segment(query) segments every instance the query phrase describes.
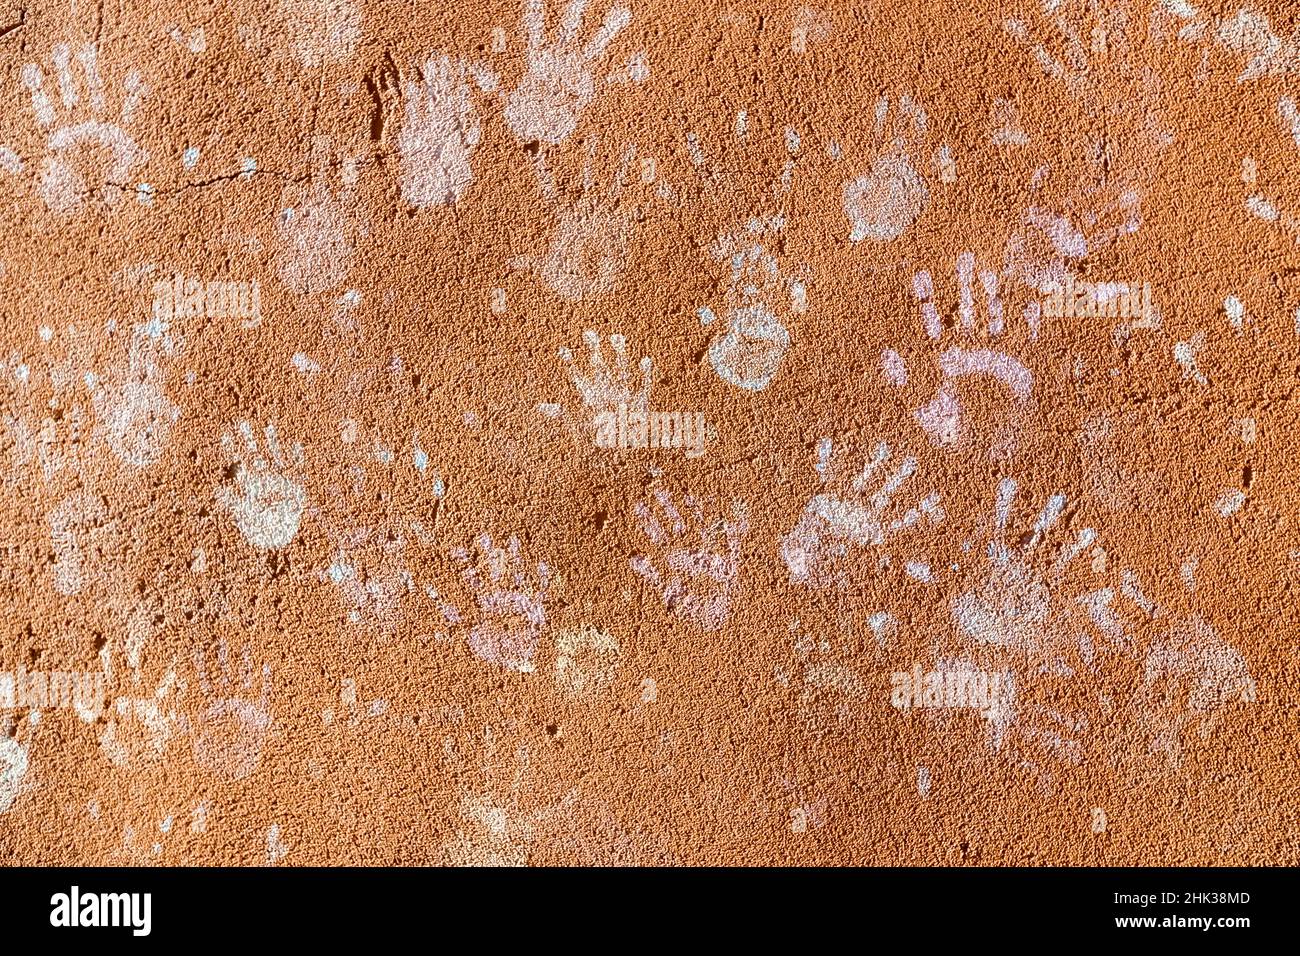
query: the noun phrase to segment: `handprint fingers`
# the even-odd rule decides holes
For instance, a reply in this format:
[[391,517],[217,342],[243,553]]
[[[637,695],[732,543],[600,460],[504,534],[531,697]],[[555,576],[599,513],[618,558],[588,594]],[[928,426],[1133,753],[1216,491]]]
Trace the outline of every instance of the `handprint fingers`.
[[616,7],[608,11],[601,27],[583,49],[583,56],[586,61],[593,61],[598,60],[618,34],[630,24],[632,17],[630,10],[623,7]]

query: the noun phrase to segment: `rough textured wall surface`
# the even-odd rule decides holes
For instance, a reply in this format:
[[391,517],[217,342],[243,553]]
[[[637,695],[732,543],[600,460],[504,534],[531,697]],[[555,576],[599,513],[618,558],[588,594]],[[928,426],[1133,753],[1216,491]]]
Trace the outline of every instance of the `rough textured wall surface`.
[[784,863],[1299,863],[1296,772],[1300,450],[1300,14],[1284,0],[921,0],[812,6],[779,2],[266,0],[0,5],[0,479],[0,861],[7,863]]

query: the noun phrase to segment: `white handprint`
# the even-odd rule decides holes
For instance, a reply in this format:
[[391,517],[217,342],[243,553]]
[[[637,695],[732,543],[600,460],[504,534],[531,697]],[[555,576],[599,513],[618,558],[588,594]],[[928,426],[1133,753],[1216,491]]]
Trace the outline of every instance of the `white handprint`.
[[660,488],[653,497],[659,508],[657,515],[648,502],[638,502],[635,509],[642,531],[654,547],[656,556],[639,555],[631,559],[630,566],[660,593],[667,609],[706,631],[719,630],[730,616],[732,597],[738,583],[741,544],[748,531],[745,502],[739,500],[732,502],[730,519],[708,520],[703,502],[690,495],[683,497],[686,518],[674,505],[672,495]]
[[1090,527],[1081,530],[1076,541],[1061,550],[1049,573],[1043,574],[1033,563],[1034,554],[1064,513],[1068,499],[1063,493],[1050,496],[1028,533],[1021,537],[1014,548],[1007,544],[1007,532],[1018,484],[1008,477],[999,483],[994,512],[993,534],[987,545],[985,579],[952,602],[951,611],[954,623],[965,638],[979,646],[994,646],[1042,659],[1055,644],[1055,632],[1060,629],[1061,610],[1056,607],[1053,588],[1068,564],[1096,543],[1096,534]]
[[[276,0],[259,8],[257,18],[240,24],[238,32],[245,45],[259,58],[293,58],[296,67],[314,70],[340,63],[352,57],[362,37],[362,12],[356,0]],[[173,31],[173,39],[181,40],[180,31]],[[204,32],[200,26],[198,33],[201,38]]]
[[361,10],[352,0],[279,0],[283,31],[291,41],[293,55],[302,65],[312,68],[343,60],[351,56],[361,37]]
[[585,406],[593,415],[614,410],[624,405],[629,411],[646,412],[649,408],[649,394],[652,384],[653,363],[649,357],[643,357],[637,365],[640,373],[639,380],[629,364],[626,337],[617,333],[607,336],[613,355],[613,367],[606,363],[599,333],[587,329],[582,335],[590,353],[590,373],[585,374],[575,367],[574,355],[570,349],[562,348],[559,353]]
[[564,14],[554,41],[547,42],[544,29],[545,7],[543,0],[526,0],[523,21],[527,42],[527,73],[509,98],[505,111],[506,122],[521,141],[557,144],[565,140],[576,128],[579,116],[596,95],[593,69],[610,43],[631,21],[632,15],[626,7],[613,7],[607,13],[601,27],[585,46],[578,45],[578,34],[588,0],[572,0]]
[[[228,457],[236,466],[236,490],[221,487],[217,492],[218,503],[229,512],[244,537],[258,549],[278,549],[287,546],[297,533],[307,501],[305,488],[301,481],[292,479],[286,474],[290,467],[282,454],[274,426],[268,425],[265,430],[268,457],[263,456],[250,425],[247,421],[238,423],[238,431],[244,442],[241,450],[233,435],[223,434],[222,443]],[[291,451],[292,467],[299,472],[305,462],[301,445],[295,445]]]
[[163,374],[158,361],[159,348],[151,339],[138,335],[132,340],[128,367],[119,383],[96,383],[92,395],[96,416],[106,435],[109,446],[123,462],[137,468],[145,468],[157,461],[166,445],[172,427],[180,415],[180,408],[173,403],[162,389]]
[[[1096,650],[1088,655],[1085,664],[1106,657],[1141,663],[1142,678],[1129,703],[1141,739],[1150,753],[1160,753],[1175,769],[1183,763],[1187,732],[1195,729],[1202,740],[1208,738],[1232,703],[1254,703],[1257,688],[1244,657],[1196,612],[1178,616],[1171,624],[1169,611],[1144,594],[1138,573],[1125,569],[1119,588],[1107,587],[1087,593],[1078,600],[1089,625],[1087,645]],[[1110,693],[1103,699],[1108,717],[1116,709]],[[1155,637],[1146,637],[1155,628]]]
[[537,273],[555,293],[567,301],[578,302],[613,291],[626,267],[637,209],[624,206],[621,199],[629,168],[636,155],[635,147],[628,147],[613,181],[603,197],[595,186],[591,158],[585,164],[581,196],[560,209],[554,235],[545,256],[522,256],[511,261],[511,268],[529,270]]
[[[887,466],[893,454],[888,444],[880,441],[858,476],[845,489],[816,495],[808,502],[795,526],[782,540],[781,555],[793,582],[819,587],[846,583],[846,575],[842,565],[852,549],[878,548],[925,522],[939,524],[945,516],[938,493],[931,492],[914,505],[896,516],[889,516],[893,499],[916,473],[917,459],[908,456],[887,478],[878,481],[877,473]],[[928,564],[918,561],[909,561],[909,573],[923,581],[929,578]],[[824,457],[829,461],[831,449],[826,441]]]
[[[115,698],[100,738],[101,749],[115,766],[126,767],[159,759],[165,751],[172,735],[176,716],[172,706],[172,693],[178,683],[174,670],[168,670],[152,693],[142,697],[122,695]],[[132,671],[132,687],[139,686],[138,647],[128,647],[125,658]],[[111,684],[113,678],[111,645],[105,645],[100,653],[106,683]]]
[[616,638],[590,625],[581,628],[561,631],[556,638],[555,680],[557,685],[572,697],[592,697],[612,684],[618,666],[621,651]]
[[[879,98],[875,111],[874,133],[880,148],[868,172],[845,184],[843,194],[843,210],[850,223],[850,242],[864,241],[887,242],[897,239],[922,214],[929,200],[929,191],[925,177],[917,170],[914,156],[926,143],[927,113],[906,94],[899,97],[890,134],[886,136],[886,125],[889,120],[890,102],[888,97]],[[934,162],[943,169],[949,165],[940,158],[947,154],[940,152]]]
[[[402,559],[408,541],[402,529],[381,528],[376,530],[356,529],[338,535],[330,534],[336,540],[337,549],[328,568],[321,572],[320,578],[334,583],[348,612],[348,623],[367,627],[376,626],[385,638],[390,637],[402,621],[402,601],[416,590],[415,580]],[[412,527],[418,535],[422,533],[423,526],[416,523]]]
[[1045,26],[1040,29],[1014,17],[1003,22],[1005,32],[1031,52],[1038,66],[1086,110],[1089,133],[1086,159],[1092,171],[1091,179],[1070,195],[1067,212],[1030,208],[1020,229],[1008,242],[1006,278],[1021,281],[1043,293],[1072,279],[1073,260],[1082,259],[1116,239],[1139,230],[1142,189],[1156,167],[1153,157],[1173,142],[1173,134],[1163,122],[1159,78],[1145,59],[1134,55],[1134,27],[1124,6],[1088,2],[1044,7]]
[[218,671],[215,677],[215,686],[209,679],[203,650],[194,650],[194,663],[204,703],[193,742],[195,760],[208,770],[233,780],[240,780],[250,775],[257,767],[268,730],[272,722],[269,707],[270,665],[262,666],[260,695],[254,687],[255,672],[249,648],[244,649],[242,672],[232,673],[227,642],[222,639],[217,648]]
[[537,826],[548,821],[559,811],[568,808],[576,795],[573,791],[556,804],[528,812],[523,809],[524,783],[529,773],[530,756],[528,746],[520,742],[515,751],[515,768],[508,787],[502,784],[502,768],[495,765],[496,736],[490,726],[484,731],[485,751],[482,765],[483,787],[473,792],[463,791],[457,806],[460,823],[454,837],[443,844],[442,849],[451,865],[459,867],[484,866],[501,867],[526,865],[537,838]]
[[[546,625],[545,600],[551,577],[550,567],[541,561],[530,574],[523,557],[518,537],[511,536],[506,549],[496,547],[490,536],[483,534],[476,539],[477,558],[472,558],[468,549],[458,548],[451,555],[461,567],[462,578],[469,587],[477,606],[478,622],[471,628],[468,641],[471,650],[478,659],[524,673],[534,671],[532,659]],[[444,618],[449,624],[460,625],[463,619],[460,609],[442,599],[436,591],[429,594],[440,603]]]
[[337,194],[327,184],[331,168],[329,139],[318,137],[313,141],[310,160],[312,171],[308,181],[288,184],[281,195],[282,210],[276,221],[276,232],[279,249],[277,255],[277,271],[285,285],[297,294],[316,294],[330,290],[342,282],[349,273],[354,253],[354,235],[365,230],[349,214],[356,172],[353,160],[347,158],[343,164],[342,187]]
[[1249,7],[1240,8],[1231,16],[1222,18],[1203,12],[1187,0],[1162,0],[1163,13],[1171,14],[1184,24],[1178,32],[1178,39],[1198,44],[1212,42],[1229,51],[1247,58],[1246,66],[1236,80],[1240,83],[1268,76],[1283,77],[1300,71],[1300,32],[1295,32],[1289,37],[1277,35],[1265,14]]
[[[985,714],[990,745],[995,752],[1007,747],[1045,785],[1054,779],[1044,760],[1078,765],[1086,748],[1085,732],[1093,725],[1087,713],[1064,706],[1052,692],[1071,689],[1084,670],[1094,677],[1095,646],[1086,632],[1091,593],[1064,599],[1058,594],[1076,560],[1095,548],[1097,537],[1092,528],[1082,528],[1072,542],[1049,546],[1049,537],[1066,511],[1067,500],[1064,494],[1051,495],[1027,531],[1007,539],[1018,484],[1009,478],[1000,481],[995,501],[993,527],[977,582],[950,603],[951,618],[965,648],[957,663],[963,667],[979,667],[998,676],[1001,693]],[[1047,550],[1055,554],[1046,568],[1037,558]]]
[[[84,90],[79,91],[71,62],[73,54],[68,44],[62,43],[53,48],[52,55],[62,108],[66,115],[59,116],[47,88],[45,76],[35,63],[24,65],[21,82],[29,89],[38,126],[47,132],[46,153],[39,170],[37,188],[42,199],[52,211],[67,215],[77,212],[89,198],[98,199],[111,208],[118,204],[132,170],[150,158],[125,131],[147,89],[136,71],[127,73],[119,117],[117,123],[103,121],[105,103],[95,44],[88,44],[75,53],[84,77]],[[84,94],[87,108],[77,114]]]
[[[803,284],[784,275],[775,256],[765,247],[766,237],[779,235],[785,224],[784,217],[751,220],[742,231],[720,237],[714,248],[714,257],[731,265],[731,274],[728,286],[725,325],[715,336],[708,350],[708,358],[716,373],[731,385],[750,391],[764,390],[776,375],[791,343],[789,331],[773,309],[796,312],[806,308]],[[718,321],[712,309],[699,309],[701,325],[708,328]],[[782,309],[782,300],[788,297],[788,303]]]
[[1255,685],[1243,656],[1198,615],[1193,615],[1150,648],[1136,702],[1148,729],[1150,751],[1164,754],[1172,767],[1179,767],[1183,760],[1185,732],[1194,728],[1202,740],[1208,738],[1231,703],[1255,701]]
[[429,58],[422,68],[422,82],[404,83],[405,121],[398,138],[401,195],[405,201],[418,208],[434,205],[453,204],[461,199],[473,180],[471,158],[481,134],[464,63],[443,55]]
[[[957,257],[955,268],[959,290],[958,315],[953,334],[962,344],[949,347],[940,354],[937,361],[942,377],[934,398],[913,415],[935,445],[951,448],[963,441],[962,407],[955,383],[964,376],[990,377],[1005,386],[1021,407],[1032,398],[1033,376],[1029,369],[1004,351],[984,347],[1001,337],[1006,330],[1003,301],[1000,296],[998,275],[990,270],[980,270],[978,274],[985,298],[987,319],[984,329],[977,329],[973,281],[976,271],[975,257],[967,251]],[[922,323],[927,337],[938,342],[944,335],[944,323],[934,303],[935,287],[929,271],[920,271],[913,276],[913,291],[919,305]],[[1032,339],[1037,337],[1040,305],[1035,301],[1025,305],[1022,317]]]

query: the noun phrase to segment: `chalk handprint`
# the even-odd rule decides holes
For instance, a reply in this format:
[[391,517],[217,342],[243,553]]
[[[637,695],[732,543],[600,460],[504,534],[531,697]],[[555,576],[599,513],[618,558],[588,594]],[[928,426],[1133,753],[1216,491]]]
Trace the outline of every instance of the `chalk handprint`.
[[[990,270],[978,270],[978,277],[984,294],[986,319],[982,328],[977,328],[975,296],[973,282],[977,272],[974,254],[964,252],[957,256],[955,267],[959,293],[956,324],[946,337],[951,344],[936,358],[942,377],[934,398],[925,406],[915,411],[914,416],[934,444],[941,447],[955,447],[964,440],[963,409],[957,390],[957,380],[974,375],[1001,383],[1021,407],[1032,399],[1033,375],[1024,364],[1000,348],[991,348],[1007,329],[998,275]],[[934,303],[935,291],[933,278],[927,270],[914,274],[913,291],[918,303],[926,335],[935,342],[945,338],[944,323]],[[1037,337],[1040,307],[1035,301],[1025,305],[1022,317],[1032,339]]]
[[52,52],[62,110],[57,110],[46,86],[45,74],[34,62],[24,66],[20,77],[30,93],[37,124],[47,133],[46,150],[38,175],[37,191],[50,210],[68,216],[80,210],[87,199],[97,199],[110,209],[119,203],[131,171],[148,160],[148,155],[125,130],[147,90],[137,71],[128,72],[124,82],[124,94],[117,123],[102,119],[106,107],[95,44],[88,44],[75,53],[84,81],[84,89],[79,89],[71,62],[73,55],[68,43],[55,45]]
[[422,82],[404,83],[405,119],[398,141],[401,192],[403,200],[418,208],[456,203],[473,181],[471,158],[481,134],[464,63],[442,55],[427,59],[422,70]]
[[[481,660],[524,673],[534,671],[532,659],[546,625],[545,600],[551,577],[550,567],[542,562],[538,562],[533,573],[529,573],[517,536],[511,536],[505,549],[495,546],[490,536],[483,534],[476,539],[477,557],[461,547],[453,551],[451,556],[461,567],[462,578],[469,587],[477,605],[478,621],[471,629],[468,640],[472,653]],[[444,618],[451,624],[460,624],[463,619],[460,609],[442,600],[434,591],[430,595],[440,602]]]
[[111,449],[123,462],[136,468],[147,468],[160,458],[168,440],[172,426],[180,416],[180,410],[162,389],[164,374],[158,360],[160,350],[156,343],[146,337],[138,336],[131,343],[128,367],[118,381],[95,384],[92,395],[96,415]]
[[649,410],[649,394],[652,383],[653,362],[649,357],[643,357],[637,365],[640,373],[638,378],[629,363],[626,338],[620,334],[612,334],[608,337],[613,356],[612,366],[606,362],[599,333],[587,329],[582,335],[590,353],[589,363],[590,372],[584,373],[576,367],[573,352],[567,348],[562,348],[559,353],[585,406],[593,415],[614,410],[623,405],[630,412],[644,412]]
[[548,43],[544,30],[545,8],[544,0],[526,0],[523,21],[527,42],[527,73],[509,98],[505,111],[506,122],[521,141],[557,144],[565,140],[576,128],[579,116],[595,96],[596,82],[592,72],[609,44],[631,22],[632,16],[626,7],[613,7],[607,12],[603,24],[585,46],[578,45],[578,34],[588,0],[572,0],[564,14],[557,35]]
[[193,750],[196,761],[208,770],[233,780],[244,779],[256,770],[271,721],[269,709],[270,667],[264,664],[261,670],[261,688],[255,688],[255,672],[249,648],[244,649],[241,668],[235,672],[230,664],[227,641],[221,640],[217,649],[217,671],[210,681],[203,650],[194,650],[194,662],[205,707],[198,717],[199,726],[193,740]]
[[842,208],[850,224],[850,241],[856,243],[865,240],[888,242],[897,239],[922,214],[929,200],[929,192],[925,178],[917,168],[915,156],[925,146],[927,121],[926,112],[907,95],[902,95],[894,112],[890,133],[885,130],[891,107],[888,96],[880,98],[876,104],[874,129],[880,152],[873,158],[870,170],[844,185]]
[[703,502],[690,495],[683,497],[684,516],[674,504],[672,496],[660,488],[654,495],[657,510],[647,502],[639,502],[635,509],[642,531],[654,547],[656,554],[632,557],[631,568],[659,591],[667,609],[706,631],[716,631],[725,624],[730,614],[732,595],[738,579],[741,544],[748,530],[746,504],[739,500],[732,502],[730,519],[708,520]]
[[1146,658],[1142,682],[1136,697],[1136,704],[1147,728],[1149,751],[1164,754],[1172,767],[1179,767],[1183,763],[1187,731],[1194,730],[1202,740],[1209,738],[1231,704],[1255,702],[1256,689],[1246,661],[1239,651],[1220,637],[1213,627],[1197,615],[1192,615],[1151,647]]
[[[535,272],[558,295],[567,301],[578,302],[614,291],[627,265],[630,243],[640,207],[623,201],[622,195],[626,184],[628,171],[636,154],[635,147],[627,147],[611,184],[604,190],[597,187],[591,159],[585,164],[581,194],[575,200],[559,205],[555,232],[543,256],[521,256],[511,261],[511,267]],[[552,189],[547,197],[556,200]]]
[[[796,525],[782,540],[781,554],[793,582],[817,587],[847,583],[844,563],[854,549],[882,547],[925,522],[936,524],[945,518],[938,493],[931,492],[903,511],[893,505],[893,500],[916,472],[917,462],[914,457],[906,457],[888,477],[878,476],[894,456],[888,444],[881,441],[856,478],[844,490],[832,490],[816,495],[808,501]],[[910,576],[927,581],[930,574],[928,563],[910,560],[907,565]],[[826,440],[824,458],[829,462],[831,447]]]
[[[257,548],[270,550],[286,547],[297,533],[307,500],[306,491],[301,481],[288,477],[289,465],[283,456],[274,426],[268,425],[265,430],[267,454],[264,458],[249,422],[242,422],[237,426],[244,443],[242,450],[232,435],[223,435],[223,446],[236,467],[235,488],[220,488],[217,493],[218,503],[229,512],[244,537]],[[291,456],[294,469],[299,471],[305,462],[301,445],[294,445]]]

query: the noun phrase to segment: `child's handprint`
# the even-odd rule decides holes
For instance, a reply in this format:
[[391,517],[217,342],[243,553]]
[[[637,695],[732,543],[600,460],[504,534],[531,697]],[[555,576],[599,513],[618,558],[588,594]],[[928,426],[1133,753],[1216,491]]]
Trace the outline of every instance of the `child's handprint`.
[[565,12],[557,34],[550,43],[545,36],[545,5],[543,0],[526,0],[523,19],[527,43],[527,73],[509,98],[505,111],[506,122],[521,141],[557,144],[565,140],[576,128],[579,116],[594,98],[596,82],[592,72],[608,45],[631,22],[632,16],[626,7],[613,7],[607,13],[601,27],[585,46],[579,46],[578,37],[587,0],[572,0]]
[[279,248],[276,258],[277,270],[284,284],[298,295],[312,295],[328,291],[343,282],[350,270],[355,250],[356,235],[364,233],[364,226],[355,221],[350,213],[356,177],[355,160],[346,157],[342,163],[341,188],[335,191],[328,182],[332,165],[329,138],[316,137],[311,148],[311,176],[304,182],[293,182],[285,187],[281,199],[283,207],[276,221],[276,231]]
[[730,519],[707,520],[703,502],[690,495],[683,498],[686,517],[677,509],[668,491],[658,489],[654,497],[659,513],[647,502],[640,502],[634,507],[643,532],[655,549],[655,556],[640,555],[631,559],[631,568],[660,592],[667,608],[706,631],[719,630],[726,622],[730,613],[732,595],[737,585],[741,544],[748,530],[746,504],[739,500],[732,502]]
[[[452,552],[452,557],[461,567],[462,578],[470,589],[478,608],[478,621],[471,629],[468,641],[470,649],[479,659],[525,673],[534,671],[532,659],[546,625],[545,602],[552,572],[546,563],[538,562],[533,573],[529,573],[517,536],[510,537],[506,550],[495,546],[490,536],[483,534],[474,541],[479,552],[475,560],[467,549],[459,548]],[[440,601],[444,618],[451,624],[461,624],[462,618],[459,608],[444,601],[433,591],[431,595]]]
[[[729,232],[719,235],[711,250],[714,259],[730,268],[724,284],[721,316],[711,307],[698,308],[697,315],[703,328],[718,326],[707,353],[710,364],[722,380],[747,391],[759,391],[767,387],[777,374],[793,341],[786,323],[809,309],[805,266],[791,267],[784,255],[787,218],[784,213],[751,216]],[[771,185],[772,196],[784,204],[792,186],[801,141],[797,130],[787,126],[784,137],[786,157],[780,178]],[[706,174],[706,158],[697,137],[692,132],[687,139],[693,161],[710,193],[716,185],[713,173]]]
[[[901,514],[890,515],[892,501],[916,472],[917,460],[908,456],[885,480],[877,480],[875,475],[891,461],[892,453],[887,443],[880,442],[860,473],[844,490],[818,494],[808,501],[796,525],[782,540],[781,554],[793,582],[819,587],[832,583],[843,584],[846,580],[843,564],[852,549],[868,547],[877,548],[926,521],[937,524],[945,517],[938,492],[931,492]],[[908,564],[914,575],[924,579],[929,576],[928,565],[914,561]],[[830,459],[830,443],[827,439],[825,458]]]
[[[986,348],[1005,333],[1004,305],[1000,296],[998,275],[990,270],[980,270],[978,276],[985,296],[987,320],[983,329],[977,329],[973,281],[976,271],[975,255],[965,251],[957,257],[955,270],[959,289],[957,322],[948,337],[958,341],[944,350],[937,359],[942,378],[932,401],[913,415],[935,445],[951,448],[963,440],[963,410],[956,386],[957,380],[971,375],[992,378],[1006,387],[1021,407],[1032,398],[1033,376],[1029,369],[1003,350]],[[919,305],[922,323],[928,338],[938,341],[944,337],[944,323],[934,303],[935,290],[932,275],[922,270],[913,277],[913,291]],[[1025,305],[1023,318],[1032,339],[1037,336],[1040,308],[1035,301]]]
[[[628,146],[610,186],[602,192],[595,185],[592,158],[584,166],[582,193],[578,197],[558,210],[556,229],[545,255],[516,257],[510,267],[535,272],[563,300],[578,302],[613,291],[626,267],[635,222],[639,215],[639,206],[624,204],[622,196],[630,166],[636,154],[635,147]],[[554,189],[547,188],[548,199],[555,200]]]
[[1255,684],[1243,656],[1199,616],[1193,614],[1150,648],[1136,702],[1147,729],[1150,751],[1163,753],[1174,768],[1180,766],[1183,760],[1186,732],[1194,728],[1202,740],[1209,737],[1231,704],[1239,702],[1250,703],[1255,700]]
[[[307,500],[305,488],[301,481],[288,478],[289,465],[282,454],[274,426],[268,425],[265,430],[268,458],[263,456],[249,422],[241,422],[238,427],[244,446],[241,450],[232,434],[223,435],[223,447],[235,466],[236,490],[221,487],[217,492],[218,503],[230,512],[241,533],[254,546],[263,549],[278,549],[287,546],[297,533]],[[294,445],[291,458],[294,469],[300,471],[304,463],[302,445]]]
[[257,767],[271,719],[269,710],[270,666],[262,666],[260,694],[254,685],[255,672],[249,648],[244,648],[241,671],[231,671],[227,641],[221,640],[217,648],[218,672],[214,675],[215,685],[209,678],[203,650],[195,649],[194,662],[204,706],[198,718],[199,726],[193,740],[193,752],[198,763],[215,773],[236,781],[249,776]]
[[[918,170],[915,155],[925,146],[927,119],[925,111],[907,95],[899,96],[890,133],[885,132],[891,106],[888,96],[880,98],[876,104],[874,130],[879,149],[868,172],[845,184],[843,192],[843,210],[850,223],[849,241],[856,243],[865,240],[888,242],[897,239],[922,214],[930,198],[925,176]],[[945,150],[936,154],[935,162],[946,182],[953,174]]]
[[122,462],[137,468],[147,468],[159,459],[168,440],[172,426],[180,416],[180,409],[168,397],[162,388],[164,374],[159,365],[159,346],[147,337],[138,335],[132,340],[128,367],[118,381],[107,383],[96,382],[91,394],[97,418],[106,435],[109,446]]
[[582,335],[590,353],[590,373],[583,373],[576,367],[573,352],[567,348],[562,348],[559,353],[585,406],[592,415],[616,410],[621,406],[632,412],[645,412],[649,410],[649,394],[652,383],[653,362],[649,357],[643,357],[637,365],[640,373],[639,381],[629,363],[626,338],[618,333],[607,336],[613,355],[613,367],[606,363],[599,333],[587,329]]
[[[133,696],[146,689],[140,686],[141,675],[138,664],[138,648],[126,647],[124,657],[132,673],[132,696],[121,695],[115,698],[105,726],[100,736],[101,747],[110,762],[119,767],[129,767],[161,758],[172,736],[176,715],[172,707],[175,699],[172,695],[178,682],[174,670],[168,670],[152,693],[145,696]],[[111,686],[113,674],[111,645],[105,645],[100,652],[106,683]]]
[[401,194],[405,201],[416,207],[456,203],[473,181],[471,158],[481,134],[464,63],[442,55],[427,59],[422,70],[422,82],[404,83],[405,121],[398,138]]
[[[48,133],[45,156],[38,175],[37,190],[49,209],[66,216],[77,212],[88,199],[99,199],[110,209],[119,203],[131,171],[148,160],[148,155],[125,130],[147,90],[137,71],[129,71],[124,82],[124,94],[117,123],[103,121],[105,103],[95,44],[88,44],[75,53],[84,77],[84,90],[79,90],[71,63],[72,51],[66,42],[54,46],[52,54],[64,116],[59,115],[47,90],[45,76],[38,66],[32,62],[22,68],[22,83],[29,89],[37,124]],[[87,102],[79,114],[83,94]]]

